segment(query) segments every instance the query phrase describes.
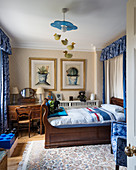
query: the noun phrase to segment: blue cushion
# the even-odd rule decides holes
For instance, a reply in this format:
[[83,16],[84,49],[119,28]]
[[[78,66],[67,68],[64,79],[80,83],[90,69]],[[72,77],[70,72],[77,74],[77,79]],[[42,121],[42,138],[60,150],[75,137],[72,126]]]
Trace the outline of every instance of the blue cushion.
[[57,112],[53,114],[50,114],[48,117],[48,118],[53,117],[64,116],[68,116],[64,108],[63,107],[59,107],[64,110],[61,112]]
[[127,132],[127,127],[126,123],[122,122],[112,122],[111,125],[111,136],[126,136]]
[[126,140],[127,136],[126,138],[127,132],[127,127],[126,123],[122,122],[112,122],[111,125],[111,140],[112,148],[113,152],[116,165],[122,166],[126,166],[127,168],[127,157],[125,153],[124,152],[125,146],[126,148],[126,142],[127,144]]

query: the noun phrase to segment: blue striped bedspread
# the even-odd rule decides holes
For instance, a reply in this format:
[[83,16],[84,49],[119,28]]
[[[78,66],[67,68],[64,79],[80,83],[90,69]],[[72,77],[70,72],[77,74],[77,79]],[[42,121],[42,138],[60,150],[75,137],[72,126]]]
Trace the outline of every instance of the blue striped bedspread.
[[113,121],[123,121],[124,119],[124,114],[122,113],[115,112],[113,113],[104,109],[101,107],[99,108],[95,107],[91,108],[90,107],[86,108],[70,109],[67,110],[67,112],[68,116],[64,116],[49,118],[48,120],[52,126],[60,127],[60,126],[64,127],[65,126],[82,127],[87,126],[87,127],[91,125],[102,124],[107,124]]

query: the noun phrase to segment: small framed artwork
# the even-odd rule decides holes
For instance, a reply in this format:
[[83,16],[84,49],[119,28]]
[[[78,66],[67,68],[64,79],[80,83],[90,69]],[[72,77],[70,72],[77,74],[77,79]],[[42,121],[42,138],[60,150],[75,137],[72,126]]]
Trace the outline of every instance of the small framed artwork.
[[56,59],[52,58],[48,59],[50,58],[29,58],[29,84],[30,88],[37,89],[39,87],[43,87],[45,89],[52,90],[56,90]]
[[86,68],[85,66],[86,62],[85,64],[85,59],[70,59],[72,60],[65,59],[61,59],[61,88],[62,92],[64,90],[66,91],[70,90],[74,90],[75,92],[75,90],[79,91],[81,90],[85,90],[85,74],[86,76],[85,71],[86,71],[85,68]]
[[56,100],[61,101],[62,99],[62,94],[58,93],[56,95]]

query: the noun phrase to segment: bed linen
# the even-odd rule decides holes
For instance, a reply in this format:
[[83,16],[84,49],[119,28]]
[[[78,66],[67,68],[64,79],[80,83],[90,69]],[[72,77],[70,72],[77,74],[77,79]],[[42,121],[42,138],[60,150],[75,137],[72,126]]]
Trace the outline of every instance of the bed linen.
[[111,112],[102,108],[103,107],[99,108],[95,107],[93,108],[82,108],[70,109],[66,110],[68,115],[68,116],[53,117],[48,119],[49,123],[53,126],[60,128],[77,127],[82,127],[99,126],[107,126],[113,121],[124,121],[124,114],[121,112]]

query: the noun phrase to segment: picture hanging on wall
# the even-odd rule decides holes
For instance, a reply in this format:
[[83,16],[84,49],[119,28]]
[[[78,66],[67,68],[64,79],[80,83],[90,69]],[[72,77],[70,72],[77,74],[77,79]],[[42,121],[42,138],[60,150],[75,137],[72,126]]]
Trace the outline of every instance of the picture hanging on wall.
[[37,89],[39,87],[43,87],[44,89],[51,90],[56,90],[56,59],[52,58],[48,59],[50,58],[31,58],[30,56],[29,61],[29,86],[34,89]]
[[77,91],[81,90],[85,90],[85,74],[86,76],[85,71],[86,71],[85,68],[86,68],[85,66],[86,62],[85,64],[85,59],[70,59],[72,60],[66,59],[61,59],[61,71],[60,69],[61,77],[61,90],[75,90],[73,91],[77,90]]
[[62,99],[62,94],[61,93],[57,93],[56,96],[56,100],[61,101]]

